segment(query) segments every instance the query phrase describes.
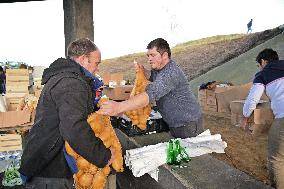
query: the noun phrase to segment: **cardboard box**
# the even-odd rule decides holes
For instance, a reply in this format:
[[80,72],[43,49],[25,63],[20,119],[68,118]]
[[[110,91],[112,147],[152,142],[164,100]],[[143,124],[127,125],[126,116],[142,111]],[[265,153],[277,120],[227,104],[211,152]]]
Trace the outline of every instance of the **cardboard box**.
[[230,90],[234,88],[236,86],[232,86],[220,87],[217,85],[215,89],[215,93],[218,93]]
[[15,127],[22,126],[32,125],[34,118],[33,116],[34,112],[31,112],[27,110],[20,111],[16,111],[17,108],[19,103],[19,98],[9,98],[3,97],[4,103],[3,105],[6,106],[6,110],[2,112],[0,112],[0,130],[9,130]]
[[[223,91],[222,92],[218,91],[216,93],[217,102],[218,106],[218,112],[222,112],[230,114],[231,113],[230,106],[230,102],[236,100],[245,100],[249,92],[252,85],[252,83],[248,83],[243,85],[231,87],[229,90]],[[260,98],[263,100],[268,100],[268,98],[265,94]]]
[[104,94],[110,98],[112,100],[125,100],[129,99],[131,91],[132,91],[133,87],[133,85],[119,85],[113,88],[107,87],[106,86],[103,90],[103,94]]
[[205,89],[201,89],[203,90],[199,90],[198,93],[198,99],[206,99],[207,90]]
[[211,93],[213,94],[207,95],[206,102],[207,105],[211,105],[212,107],[212,105],[217,107],[217,102],[216,98],[215,93]]
[[[243,112],[243,108],[245,101],[246,100],[235,100],[231,102],[230,103],[230,107],[231,113],[233,113],[242,114]],[[257,104],[256,109],[271,109],[270,107],[270,103],[269,101],[259,100],[261,101]]]
[[258,108],[256,109],[255,109],[253,114],[254,116],[254,123],[257,124],[267,125],[271,125],[274,119],[274,115],[273,114],[272,109],[268,108]]
[[6,112],[0,112],[0,128],[12,127],[19,126],[23,124],[25,124],[31,122],[31,112],[27,111],[10,111]]
[[27,69],[7,69],[6,72],[6,77],[13,76],[29,76],[29,70]]
[[103,76],[102,77],[104,85],[109,85],[109,82],[112,81],[116,82],[118,86],[119,84],[120,86],[120,84],[123,79],[123,74],[119,73],[105,73],[101,75]]
[[27,69],[7,69],[6,72],[6,78],[7,82],[19,82],[23,81],[25,82],[29,82],[29,70]]
[[208,105],[204,106],[204,110],[206,111],[217,112],[217,106],[215,105],[210,105],[206,104]]
[[9,93],[27,93],[28,95],[29,91],[28,86],[26,85],[7,85],[6,88],[6,92]]
[[243,112],[243,108],[245,100],[235,100],[230,102],[230,107],[231,113],[237,114],[241,114],[241,116]]
[[[270,107],[270,102],[266,101],[260,101],[256,108],[252,114],[250,118],[250,122],[255,125],[256,124],[255,128],[258,129],[262,126],[258,126],[261,125],[271,125],[273,121],[274,118],[272,110]],[[243,115],[243,107],[245,100],[235,100],[237,101],[233,101],[230,103],[231,115],[231,121],[232,125],[239,125],[241,120],[244,118]],[[266,129],[266,127],[262,127]]]
[[217,103],[215,94],[214,90],[203,89],[198,91],[198,97],[199,103],[202,109],[202,110],[209,111],[217,112]]
[[13,111],[16,110],[19,103],[28,93],[7,93],[5,97],[6,98],[7,106],[9,111]]
[[0,152],[6,152],[11,151],[22,150],[22,142],[21,135],[15,134],[0,134]]

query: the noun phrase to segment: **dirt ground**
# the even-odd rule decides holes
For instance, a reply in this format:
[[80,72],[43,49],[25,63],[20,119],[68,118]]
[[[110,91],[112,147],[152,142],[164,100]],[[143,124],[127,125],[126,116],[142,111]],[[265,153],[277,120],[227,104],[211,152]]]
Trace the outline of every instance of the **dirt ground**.
[[231,125],[230,119],[222,117],[218,117],[213,115],[205,114],[204,117],[204,127],[210,130],[212,134],[221,134],[223,141],[227,142],[227,147],[225,150],[225,154],[212,154],[213,157],[223,161],[232,166],[244,172],[258,180],[265,183],[265,184],[269,184],[269,182],[266,163],[267,163],[267,134],[263,134],[253,135],[248,131],[242,131],[239,127]]

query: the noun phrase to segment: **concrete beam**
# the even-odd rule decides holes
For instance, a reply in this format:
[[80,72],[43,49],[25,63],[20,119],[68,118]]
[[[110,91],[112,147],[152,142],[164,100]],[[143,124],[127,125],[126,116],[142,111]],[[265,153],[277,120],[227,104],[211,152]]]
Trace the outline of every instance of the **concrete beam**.
[[[65,44],[65,50],[67,48],[70,43],[71,42],[76,39],[86,37],[93,41],[94,39],[93,15],[93,0],[63,0],[64,16],[64,24]],[[66,50],[65,51],[66,56],[67,54]]]
[[[239,189],[273,189],[273,188],[257,180],[243,172],[235,168],[228,165],[223,162],[213,158],[209,155],[202,155],[204,156],[195,157],[186,165],[188,166],[182,169],[167,165],[166,164],[159,167],[159,181],[157,182],[147,174],[146,174],[141,177],[134,177],[131,171],[126,166],[126,170],[122,173],[117,173],[117,182],[120,188],[124,188],[147,189],[151,188],[160,189],[210,189],[232,189],[230,188]],[[116,133],[122,146],[124,152],[126,150],[144,146],[168,141],[170,137],[168,133],[160,133],[149,135],[129,137],[116,128]]]
[[44,0],[1,0],[0,3],[10,3],[23,2],[36,1],[46,1]]

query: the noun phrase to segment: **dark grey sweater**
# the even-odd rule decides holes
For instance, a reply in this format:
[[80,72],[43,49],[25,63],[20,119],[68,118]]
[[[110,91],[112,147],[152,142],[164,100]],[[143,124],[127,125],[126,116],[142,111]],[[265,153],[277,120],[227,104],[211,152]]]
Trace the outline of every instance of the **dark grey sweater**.
[[178,65],[172,60],[161,70],[157,71],[152,70],[150,79],[152,82],[146,88],[146,92],[149,96],[150,102],[156,101],[158,109],[166,123],[171,127],[179,127],[184,125],[192,121],[197,121],[201,116],[201,110],[199,105],[189,86],[189,83],[184,73]]

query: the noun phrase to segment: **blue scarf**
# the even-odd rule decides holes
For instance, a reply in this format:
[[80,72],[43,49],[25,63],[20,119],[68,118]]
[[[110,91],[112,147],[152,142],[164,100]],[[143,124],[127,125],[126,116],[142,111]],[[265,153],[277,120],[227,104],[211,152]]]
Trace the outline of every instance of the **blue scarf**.
[[83,66],[82,69],[84,72],[85,76],[89,77],[93,80],[92,85],[92,90],[95,95],[94,96],[93,102],[95,110],[97,108],[97,104],[100,99],[102,95],[102,92],[101,87],[103,86],[103,82],[100,80],[86,69]]

